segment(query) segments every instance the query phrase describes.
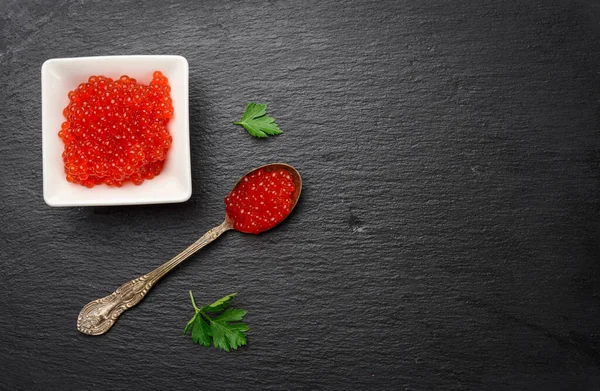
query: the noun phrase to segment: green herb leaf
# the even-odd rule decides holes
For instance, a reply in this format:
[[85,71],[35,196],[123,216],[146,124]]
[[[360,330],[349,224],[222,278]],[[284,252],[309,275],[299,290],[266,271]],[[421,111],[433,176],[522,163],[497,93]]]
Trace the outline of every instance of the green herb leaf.
[[228,309],[220,315],[218,317],[214,318],[214,321],[225,322],[240,321],[244,317],[247,312],[246,310],[236,309]]
[[230,348],[235,350],[240,346],[246,345],[245,331],[249,329],[244,325],[233,326],[225,322],[215,320],[211,322],[211,331],[213,338],[213,343],[215,347],[220,348],[226,351],[230,351]]
[[240,121],[232,122],[234,124],[243,126],[252,136],[260,138],[265,138],[271,135],[275,135],[283,133],[276,123],[274,118],[266,115],[267,104],[257,104],[251,101],[246,107],[245,111]]
[[[214,347],[222,349],[229,352],[231,348],[234,349],[247,344],[245,332],[249,330],[247,324],[240,322],[248,311],[240,309],[229,309],[225,310],[229,305],[237,293],[228,295],[220,299],[209,305],[197,308],[192,292],[190,290],[190,296],[195,312],[195,314],[187,324],[184,330],[185,333],[191,332],[192,339],[199,344],[209,347],[212,343]],[[213,314],[221,312],[221,314],[213,317],[208,314]]]
[[226,307],[228,307],[230,303],[237,294],[238,293],[234,293],[229,295],[228,295],[216,301],[209,305],[205,306],[201,308],[201,311],[208,312],[219,312],[223,311]]
[[197,312],[187,325],[185,330],[186,334],[190,329],[192,338],[196,343],[209,347],[211,343],[211,332],[210,328],[206,322],[203,318],[200,312]]

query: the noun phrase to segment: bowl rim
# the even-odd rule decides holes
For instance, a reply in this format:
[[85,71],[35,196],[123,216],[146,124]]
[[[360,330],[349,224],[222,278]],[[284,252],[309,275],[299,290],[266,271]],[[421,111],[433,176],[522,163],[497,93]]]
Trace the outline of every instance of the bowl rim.
[[[43,198],[45,203],[51,207],[115,206],[142,205],[173,203],[181,203],[190,199],[192,194],[191,147],[189,125],[189,64],[186,58],[180,55],[167,54],[163,55],[149,54],[136,54],[134,55],[114,55],[50,58],[45,60],[40,68],[41,78],[41,106],[42,166]],[[45,81],[50,66],[54,63],[85,62],[93,62],[109,60],[152,60],[158,58],[169,60],[179,61],[183,64],[182,75],[182,102],[185,116],[183,133],[185,150],[178,153],[174,159],[183,159],[182,163],[186,169],[183,186],[183,190],[154,199],[150,196],[141,198],[140,197],[124,198],[120,197],[113,201],[109,199],[99,200],[91,200],[83,198],[65,198],[63,202],[52,199],[51,187],[49,175],[49,148],[45,141],[50,131],[45,107],[47,98],[45,91],[47,87]],[[148,193],[152,194],[151,188]]]

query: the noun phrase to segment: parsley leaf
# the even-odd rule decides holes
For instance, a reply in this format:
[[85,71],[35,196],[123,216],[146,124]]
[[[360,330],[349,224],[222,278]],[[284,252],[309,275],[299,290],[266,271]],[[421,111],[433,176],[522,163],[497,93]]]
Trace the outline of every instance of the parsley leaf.
[[[237,294],[235,293],[226,296],[210,304],[198,309],[191,291],[189,293],[195,313],[184,329],[184,333],[191,332],[192,339],[197,343],[204,346],[209,347],[212,343],[214,347],[222,349],[229,352],[232,349],[236,349],[241,346],[246,345],[246,333],[249,329],[245,323],[240,322],[248,311],[237,309],[226,309]],[[217,316],[213,315],[220,312],[222,313]]]
[[246,107],[245,111],[240,121],[233,122],[233,124],[243,126],[252,136],[260,138],[265,138],[271,135],[275,135],[283,133],[275,122],[275,119],[267,115],[266,114],[267,104],[257,104],[251,101]]
[[226,307],[228,307],[230,303],[237,294],[238,293],[233,293],[222,298],[209,305],[207,305],[201,308],[200,311],[207,312],[219,312],[223,311]]
[[211,343],[210,334],[210,328],[206,322],[203,318],[200,312],[196,312],[194,316],[188,323],[185,329],[185,333],[191,330],[192,339],[197,343],[205,346],[209,347]]

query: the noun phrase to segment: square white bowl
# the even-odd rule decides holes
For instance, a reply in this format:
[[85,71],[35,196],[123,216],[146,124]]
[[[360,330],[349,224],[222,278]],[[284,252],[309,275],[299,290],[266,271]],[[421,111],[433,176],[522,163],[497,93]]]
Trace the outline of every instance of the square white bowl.
[[[133,56],[107,56],[51,59],[46,61],[41,68],[43,176],[43,190],[45,202],[50,206],[86,206],[150,204],[183,202],[188,200],[192,193],[190,151],[188,100],[188,62],[184,57],[171,55],[135,55]],[[125,75],[135,78],[139,83],[148,84],[152,79],[152,73],[159,69],[169,80],[174,110],[174,115],[168,126],[172,139],[172,143],[163,169],[160,175],[137,186],[128,181],[121,188],[98,185],[90,189],[78,184],[69,183],[65,176],[62,155],[64,145],[58,134],[64,119],[62,112],[69,102],[68,92],[75,89],[92,75],[100,75],[115,79]]]

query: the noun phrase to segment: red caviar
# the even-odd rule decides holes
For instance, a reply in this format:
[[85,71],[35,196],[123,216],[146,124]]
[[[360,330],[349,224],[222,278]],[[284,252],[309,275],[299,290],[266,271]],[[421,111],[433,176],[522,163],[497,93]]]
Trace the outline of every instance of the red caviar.
[[268,172],[260,168],[244,178],[236,188],[225,198],[226,210],[227,215],[234,221],[234,228],[241,232],[257,234],[273,227],[278,224],[290,213],[293,206],[292,196],[296,188],[292,177],[288,171],[283,169]]
[[64,144],[63,158],[66,178],[69,182],[81,184],[89,188],[102,183],[111,186],[120,186],[126,181],[131,181],[137,185],[160,174],[172,141],[167,126],[174,113],[168,80],[160,71],[155,71],[149,85],[138,84],[135,79],[125,76],[115,80],[101,76],[92,76],[68,94],[70,102],[63,112],[66,121],[62,125],[58,134]]

